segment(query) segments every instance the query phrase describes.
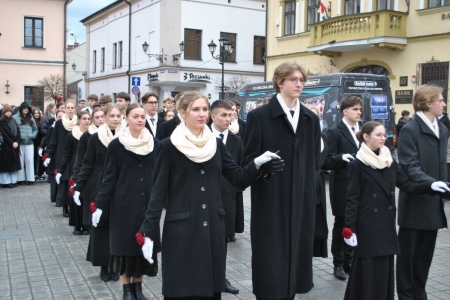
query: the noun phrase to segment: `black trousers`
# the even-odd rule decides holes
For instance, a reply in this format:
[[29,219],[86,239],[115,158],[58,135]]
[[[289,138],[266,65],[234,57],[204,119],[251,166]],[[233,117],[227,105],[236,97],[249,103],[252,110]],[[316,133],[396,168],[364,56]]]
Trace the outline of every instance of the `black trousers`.
[[427,298],[425,287],[434,252],[437,235],[437,230],[427,230],[411,229],[400,227],[398,237],[401,254],[397,255],[396,274],[398,300],[426,300]]
[[345,217],[335,216],[335,220],[332,232],[332,237],[331,250],[333,257],[333,262],[334,266],[338,266],[343,267],[345,262],[347,264],[351,263],[352,257],[352,247],[348,246],[344,241],[342,234],[342,230],[345,224]]

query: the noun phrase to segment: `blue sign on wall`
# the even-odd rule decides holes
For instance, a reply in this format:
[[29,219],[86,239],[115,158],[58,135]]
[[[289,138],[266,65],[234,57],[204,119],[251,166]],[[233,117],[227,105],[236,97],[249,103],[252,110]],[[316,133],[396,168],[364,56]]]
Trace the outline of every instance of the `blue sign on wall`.
[[377,119],[388,119],[387,95],[371,95],[371,105],[372,119],[376,120]]
[[140,77],[132,77],[131,80],[132,85],[135,86],[140,86]]

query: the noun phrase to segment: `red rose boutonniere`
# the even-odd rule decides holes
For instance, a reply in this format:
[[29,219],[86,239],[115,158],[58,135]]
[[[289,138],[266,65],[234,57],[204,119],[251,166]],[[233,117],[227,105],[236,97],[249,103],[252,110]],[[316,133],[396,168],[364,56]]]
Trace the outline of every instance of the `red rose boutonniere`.
[[57,175],[58,174],[58,170],[56,168],[54,171],[54,175]]
[[69,187],[71,187],[75,185],[75,181],[73,179],[69,179],[68,182]]
[[93,202],[91,202],[90,205],[90,209],[93,214],[96,210],[97,208],[97,207],[95,203]]
[[42,158],[42,161],[44,161],[48,158],[48,154],[46,153],[42,156],[41,160]]
[[346,228],[343,228],[342,232],[342,236],[346,239],[350,239],[353,233],[352,234],[352,229],[348,227],[344,227]]
[[75,186],[70,186],[70,189],[69,189],[71,197],[73,197],[75,192],[74,187]]
[[139,232],[137,234],[136,232],[135,238],[136,236],[136,240],[139,246],[143,246],[145,242],[145,235],[141,235],[143,234]]

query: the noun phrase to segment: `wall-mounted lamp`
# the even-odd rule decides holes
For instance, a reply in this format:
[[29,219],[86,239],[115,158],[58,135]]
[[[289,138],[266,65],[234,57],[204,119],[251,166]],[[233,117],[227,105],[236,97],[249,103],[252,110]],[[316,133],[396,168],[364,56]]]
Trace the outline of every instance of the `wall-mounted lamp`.
[[336,65],[332,59],[331,60],[330,58],[329,63],[331,66],[336,66]]
[[331,1],[330,1],[328,6],[324,6],[326,5],[322,2],[324,1],[320,1],[320,7],[318,8],[318,12],[324,16],[322,16],[322,20],[323,20],[331,18]]
[[7,94],[11,93],[9,91],[10,84],[9,86],[9,80],[7,80],[7,84],[5,85],[7,90],[6,91],[5,93]]
[[416,75],[412,75],[411,77],[411,81],[412,83],[416,83]]
[[180,50],[181,52],[177,54],[175,54],[173,55],[173,59],[174,63],[176,61],[178,61],[178,60],[181,56],[184,51],[185,47],[185,44],[183,40],[179,45],[180,46]]
[[85,71],[76,71],[76,65],[74,62],[72,65],[73,72],[74,70],[77,74],[81,74],[85,79],[87,75],[87,72]]

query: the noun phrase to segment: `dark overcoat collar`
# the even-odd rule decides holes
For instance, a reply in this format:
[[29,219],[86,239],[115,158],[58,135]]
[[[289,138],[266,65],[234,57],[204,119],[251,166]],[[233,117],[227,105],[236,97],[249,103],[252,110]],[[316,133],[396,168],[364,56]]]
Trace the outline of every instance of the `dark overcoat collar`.
[[354,139],[348,128],[345,123],[341,120],[337,125],[337,126],[341,131],[346,138],[358,149],[359,149],[358,145],[356,144]]
[[[280,104],[276,95],[270,99],[268,106],[269,105],[270,106],[272,118],[277,118],[281,116],[283,116],[285,120],[287,125],[290,129],[294,135],[294,131],[292,125],[289,121],[285,112]],[[296,135],[298,135],[300,130],[299,129],[304,123],[306,119],[311,119],[311,115],[308,113],[309,111],[306,107],[302,106],[301,106],[299,111],[300,111],[298,123],[297,128]],[[298,100],[299,105],[301,105],[299,100]]]
[[[421,131],[425,134],[430,135],[437,139],[439,139],[438,138],[434,132],[432,130],[422,119],[422,118],[416,115],[412,121],[416,121],[419,125],[421,129]],[[438,124],[439,132],[439,137],[441,137],[445,134],[444,131],[444,127],[445,127],[441,122],[437,121],[436,123]]]

